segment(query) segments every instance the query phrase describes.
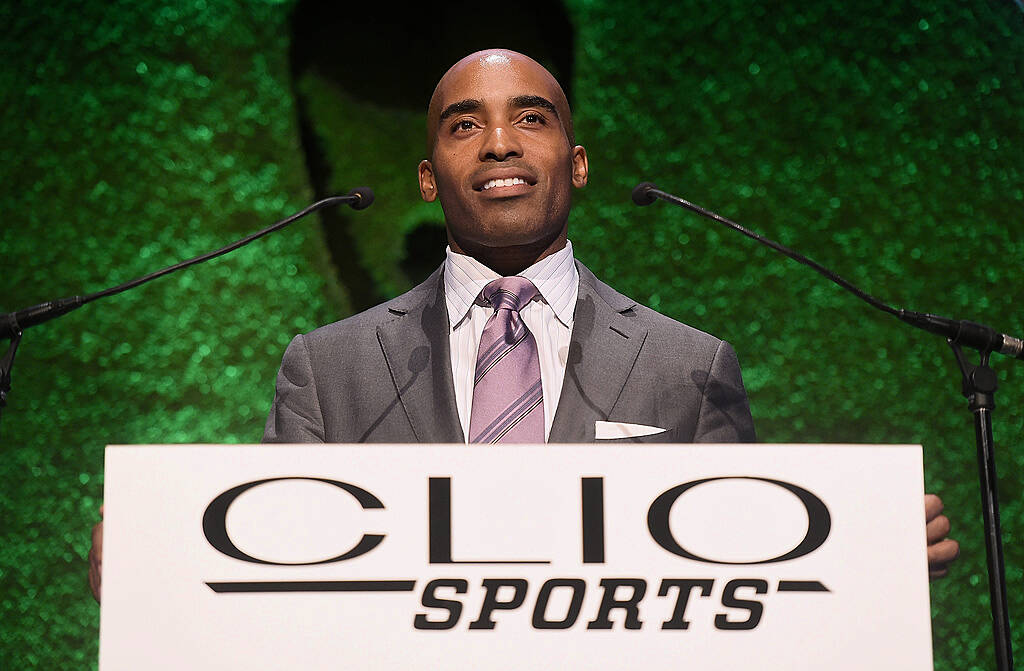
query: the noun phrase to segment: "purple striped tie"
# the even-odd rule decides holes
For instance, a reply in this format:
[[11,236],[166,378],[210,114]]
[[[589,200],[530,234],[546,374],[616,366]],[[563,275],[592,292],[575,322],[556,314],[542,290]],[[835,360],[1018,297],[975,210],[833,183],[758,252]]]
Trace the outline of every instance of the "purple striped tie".
[[485,325],[478,349],[470,423],[470,443],[543,443],[545,425],[540,368],[536,340],[521,319],[520,312],[538,293],[533,283],[525,278],[515,276],[497,279],[485,285],[480,298],[494,307],[495,311]]

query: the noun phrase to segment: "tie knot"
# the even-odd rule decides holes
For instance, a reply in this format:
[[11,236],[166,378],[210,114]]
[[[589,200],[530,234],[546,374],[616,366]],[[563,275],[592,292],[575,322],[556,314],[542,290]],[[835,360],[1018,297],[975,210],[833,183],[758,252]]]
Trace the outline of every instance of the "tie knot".
[[495,310],[503,308],[510,309],[518,312],[538,294],[538,290],[530,280],[519,276],[511,276],[497,279],[492,281],[485,286],[481,292],[481,297],[492,305]]

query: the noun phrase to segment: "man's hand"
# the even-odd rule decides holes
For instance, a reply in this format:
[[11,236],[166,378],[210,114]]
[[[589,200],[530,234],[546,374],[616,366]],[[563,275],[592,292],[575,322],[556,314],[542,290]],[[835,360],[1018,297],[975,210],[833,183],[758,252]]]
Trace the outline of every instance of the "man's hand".
[[103,505],[100,509],[101,521],[94,526],[92,530],[92,544],[89,554],[89,563],[88,580],[90,588],[94,597],[99,604],[101,596],[102,553],[103,537],[103,523],[102,519],[103,511]]
[[933,494],[925,494],[925,509],[928,565],[930,579],[942,578],[948,574],[948,565],[959,556],[959,543],[952,539],[947,538],[950,528],[950,521],[946,516],[941,514],[944,506],[940,498]]

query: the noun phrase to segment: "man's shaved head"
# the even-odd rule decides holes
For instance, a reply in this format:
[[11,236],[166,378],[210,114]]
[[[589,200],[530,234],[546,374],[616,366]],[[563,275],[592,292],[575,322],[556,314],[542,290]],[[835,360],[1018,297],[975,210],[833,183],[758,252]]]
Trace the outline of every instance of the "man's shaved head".
[[573,145],[571,114],[566,97],[555,78],[533,59],[512,51],[493,49],[470,54],[451,67],[435,88],[428,111],[428,158],[420,162],[418,170],[421,197],[429,203],[440,199],[452,251],[472,256],[502,275],[514,274],[565,246],[572,190],[586,185],[588,168],[585,148]]
[[557,80],[540,64],[524,54],[504,49],[488,49],[468,55],[453,65],[439,81],[432,95],[428,108],[427,123],[428,153],[432,155],[435,147],[440,124],[451,114],[465,111],[479,101],[472,99],[453,100],[450,95],[453,83],[457,81],[480,81],[484,76],[505,73],[510,77],[515,77],[522,73],[529,73],[541,81],[543,90],[532,93],[532,104],[544,107],[550,106],[552,114],[560,121],[570,147],[575,143],[571,113],[567,99]]

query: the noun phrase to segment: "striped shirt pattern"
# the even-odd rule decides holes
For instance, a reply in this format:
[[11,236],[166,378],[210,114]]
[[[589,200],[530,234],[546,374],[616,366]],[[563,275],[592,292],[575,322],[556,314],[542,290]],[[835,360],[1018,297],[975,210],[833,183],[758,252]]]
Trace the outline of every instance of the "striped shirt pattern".
[[[539,291],[538,296],[520,311],[520,316],[536,340],[540,362],[545,420],[545,438],[549,434],[559,399],[565,371],[573,323],[573,315],[578,293],[579,276],[574,262],[571,241],[563,248],[517,274],[532,281]],[[470,417],[474,388],[478,347],[483,330],[493,311],[478,300],[481,290],[500,275],[471,257],[456,253],[449,248],[446,254],[443,282],[450,327],[450,354],[457,409],[464,438],[468,443]]]

